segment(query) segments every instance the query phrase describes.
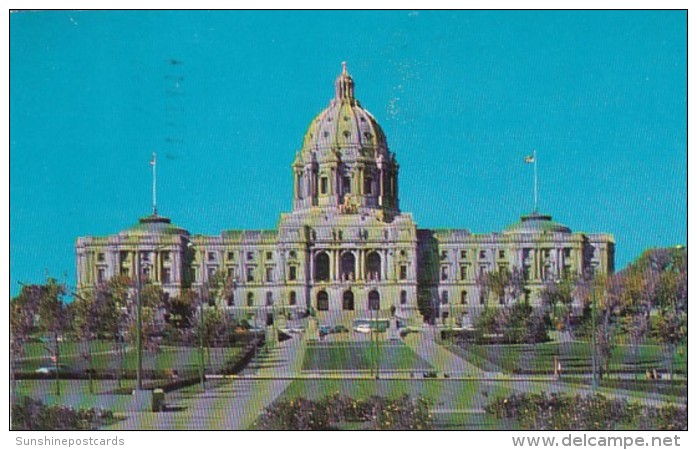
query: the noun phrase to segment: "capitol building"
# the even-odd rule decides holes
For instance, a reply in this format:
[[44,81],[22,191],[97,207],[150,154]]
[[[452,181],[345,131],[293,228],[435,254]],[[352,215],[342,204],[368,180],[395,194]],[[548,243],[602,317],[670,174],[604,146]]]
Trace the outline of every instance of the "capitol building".
[[399,164],[378,121],[356,99],[354,82],[345,66],[335,82],[335,94],[328,106],[313,119],[291,164],[293,199],[291,212],[281,213],[276,230],[225,230],[214,236],[192,234],[156,212],[139,220],[137,224],[113,235],[78,237],[76,247],[78,290],[88,290],[119,274],[161,286],[171,296],[180,295],[183,289],[206,290],[214,279],[227,285],[224,297],[208,300],[209,306],[222,308],[236,315],[268,322],[281,312],[284,317],[301,317],[311,310],[320,320],[335,321],[350,317],[367,317],[371,314],[391,315],[413,324],[424,320],[418,305],[428,305],[433,319],[468,325],[484,306],[499,306],[500,300],[481,294],[478,280],[483,273],[518,268],[525,277],[525,297],[534,305],[539,304],[539,292],[545,283],[569,275],[580,276],[585,273],[611,273],[614,269],[614,240],[611,234],[575,232],[536,210],[500,231],[477,235],[465,229],[419,229],[411,214],[400,210]]

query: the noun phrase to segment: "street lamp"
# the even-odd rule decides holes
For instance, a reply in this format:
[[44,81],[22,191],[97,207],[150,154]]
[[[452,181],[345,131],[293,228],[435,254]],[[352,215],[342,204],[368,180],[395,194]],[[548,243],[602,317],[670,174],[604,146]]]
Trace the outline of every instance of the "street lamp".
[[596,287],[594,281],[592,288],[592,389],[596,390],[598,386],[597,371],[597,358],[596,354],[597,350],[596,339],[596,313],[597,309],[596,300]]
[[[205,382],[205,357],[203,343],[203,335],[205,328],[203,305],[203,286],[200,282],[198,287],[199,319],[198,345],[199,349],[199,375],[201,387],[204,392],[206,391]],[[197,250],[193,243],[187,242],[187,248],[195,252]]]
[[[143,304],[142,306],[142,272],[143,266],[147,267],[149,264],[142,265],[141,262],[142,253],[138,251],[135,289],[136,293],[137,310],[136,321],[136,334],[137,356],[136,379],[136,390],[140,391],[143,390],[143,360],[142,313]],[[152,252],[154,253],[168,246],[161,245],[153,248]]]

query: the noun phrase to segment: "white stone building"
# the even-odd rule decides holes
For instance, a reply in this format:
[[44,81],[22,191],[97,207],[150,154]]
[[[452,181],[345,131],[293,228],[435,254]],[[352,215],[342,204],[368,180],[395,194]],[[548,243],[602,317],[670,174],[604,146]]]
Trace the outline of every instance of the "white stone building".
[[575,233],[545,215],[531,213],[501,232],[474,235],[467,230],[419,229],[410,214],[399,211],[398,163],[377,120],[354,98],[354,83],[345,68],[335,82],[335,96],[326,109],[313,119],[291,166],[294,192],[292,212],[281,214],[277,230],[229,230],[215,236],[194,235],[172,224],[169,219],[155,214],[141,219],[136,225],[112,236],[78,238],[76,246],[78,289],[88,289],[119,274],[134,278],[140,272],[142,280],[159,284],[171,295],[179,295],[184,288],[201,289],[220,270],[228,276],[229,294],[216,305],[234,313],[267,320],[280,313],[299,317],[312,308],[322,320],[338,321],[352,317],[367,317],[376,309],[381,316],[392,314],[406,321],[421,321],[417,303],[430,304],[435,316],[468,322],[486,302],[499,303],[479,296],[478,273],[516,267],[525,272],[527,297],[534,305],[544,280],[557,279],[566,274],[580,275],[588,271],[607,272],[614,271],[614,241],[610,234]]

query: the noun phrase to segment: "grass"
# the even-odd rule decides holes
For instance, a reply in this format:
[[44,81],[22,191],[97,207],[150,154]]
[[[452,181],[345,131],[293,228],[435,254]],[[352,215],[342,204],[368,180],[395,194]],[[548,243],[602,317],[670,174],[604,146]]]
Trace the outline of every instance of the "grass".
[[[200,364],[200,356],[199,349],[195,347],[181,347],[161,346],[156,352],[150,351],[143,351],[143,370],[148,371],[163,371],[175,369],[182,375],[197,372]],[[92,346],[92,368],[98,371],[135,371],[137,366],[137,352],[132,347],[125,347],[125,352],[121,355],[117,347],[113,342],[105,341],[95,341]],[[25,357],[20,361],[19,371],[32,372],[40,367],[52,364],[49,353],[43,348],[44,344],[31,343],[25,349]],[[75,371],[85,371],[89,366],[88,360],[82,356],[83,347],[81,343],[65,342],[60,345],[61,354],[60,363],[68,365]],[[208,370],[219,370],[229,361],[236,359],[243,350],[242,346],[230,348],[215,348],[205,349],[205,363]]]
[[373,344],[367,342],[356,342],[350,343],[316,344],[308,346],[303,363],[303,370],[346,371],[362,370],[363,371],[370,370],[376,367],[376,361],[379,360],[380,370],[403,371],[430,370],[432,367],[403,343],[391,343],[381,342],[377,350]]
[[[592,369],[592,356],[591,347],[587,342],[575,341],[568,343],[561,343],[555,342],[532,345],[465,345],[461,347],[451,345],[449,349],[485,370],[515,373],[549,374],[553,373],[554,356],[558,356],[564,373],[569,374],[588,374]],[[614,349],[610,364],[610,372],[636,372],[643,373],[648,369],[668,370],[665,354],[665,347],[658,345],[641,345],[635,358],[634,353],[634,347],[625,345],[617,345]],[[677,351],[673,361],[675,373],[685,373],[686,365],[686,350],[681,354]]]

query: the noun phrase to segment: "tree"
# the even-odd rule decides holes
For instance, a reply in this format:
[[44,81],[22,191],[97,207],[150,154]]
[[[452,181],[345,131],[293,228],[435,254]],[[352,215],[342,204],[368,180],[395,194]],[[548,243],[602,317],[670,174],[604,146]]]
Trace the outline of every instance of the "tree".
[[564,277],[559,280],[547,280],[540,292],[540,296],[542,304],[548,316],[557,329],[562,330],[571,331],[570,320],[572,309],[572,305],[574,298],[574,291],[576,284],[575,279],[568,277]]
[[[148,283],[140,287],[140,299],[142,306],[141,336],[144,349],[154,352],[158,349],[159,338],[162,336],[164,329],[164,316],[169,304],[169,295],[158,285]],[[138,302],[137,293],[134,288],[129,294],[127,298],[126,316],[128,324],[127,327],[127,336],[132,345],[137,345],[136,341],[137,333],[137,316]]]
[[71,304],[75,315],[74,326],[77,336],[84,344],[83,356],[88,362],[89,385],[90,393],[93,393],[93,374],[92,341],[100,336],[112,337],[118,334],[118,325],[120,314],[117,301],[113,299],[112,286],[108,283],[101,283],[92,290],[80,294],[74,293],[75,301]]
[[19,295],[11,299],[10,308],[10,330],[11,372],[12,383],[11,395],[13,401],[17,390],[17,386],[15,374],[18,370],[19,360],[24,354],[24,347],[30,335],[34,328],[34,319],[42,293],[41,287],[36,285],[23,285]]
[[653,259],[654,268],[658,270],[654,293],[654,301],[658,311],[658,319],[655,323],[655,333],[658,338],[667,348],[668,352],[670,377],[673,378],[673,360],[677,346],[685,342],[687,335],[687,253],[685,247],[678,247],[671,249],[661,249]]
[[[39,318],[38,323],[39,329],[53,338],[53,346],[49,348],[57,369],[60,362],[60,345],[61,335],[67,327],[67,317],[64,297],[67,293],[67,289],[65,285],[59,283],[55,278],[49,278],[45,285],[40,286],[40,292],[37,312]],[[56,369],[56,395],[60,396],[60,371]]]
[[501,305],[508,305],[510,301],[515,301],[519,299],[524,292],[525,286],[524,272],[519,268],[515,266],[512,270],[505,268],[501,268],[497,271],[481,273],[478,277],[477,282],[480,289],[480,295],[486,300],[492,293]]

